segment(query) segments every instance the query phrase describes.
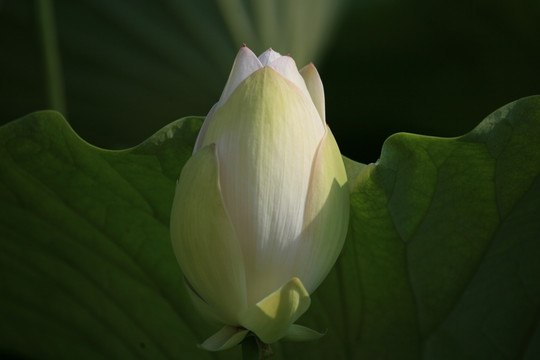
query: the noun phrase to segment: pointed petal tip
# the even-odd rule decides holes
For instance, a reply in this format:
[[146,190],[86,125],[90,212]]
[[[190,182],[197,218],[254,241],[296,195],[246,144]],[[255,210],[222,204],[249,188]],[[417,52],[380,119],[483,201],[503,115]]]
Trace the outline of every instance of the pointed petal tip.
[[318,72],[316,68],[312,62],[302,68],[299,72],[303,79],[308,90],[312,100],[317,109],[322,120],[323,124],[326,124],[325,113],[325,108],[324,89],[322,81]]
[[276,60],[281,57],[280,53],[275,51],[271,48],[269,48],[269,49],[262,53],[258,58],[264,67],[265,66],[269,65]]
[[245,44],[243,44],[241,48],[239,50],[237,54],[235,62],[236,62],[241,58],[249,57],[250,59],[257,58],[256,54]]
[[304,72],[313,71],[318,72],[313,62],[310,62],[300,69],[299,71],[302,75]]
[[218,107],[223,104],[239,85],[245,79],[254,72],[262,67],[262,65],[260,61],[253,51],[246,46],[242,46],[239,50],[234,61],[229,77],[218,103]]

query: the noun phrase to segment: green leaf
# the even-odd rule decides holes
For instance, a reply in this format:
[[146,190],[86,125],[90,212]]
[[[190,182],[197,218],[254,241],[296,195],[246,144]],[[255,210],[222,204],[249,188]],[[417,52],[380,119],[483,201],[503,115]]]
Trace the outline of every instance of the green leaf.
[[0,349],[32,358],[128,359],[133,358],[165,359],[170,358],[211,358],[210,354],[197,348],[196,344],[212,332],[194,312],[184,288],[182,277],[169,240],[169,217],[176,180],[183,165],[190,155],[201,122],[200,118],[188,118],[172,123],[137,147],[123,151],[109,151],[96,148],[81,140],[57,112],[39,112],[3,126],[0,130],[0,202],[0,289]]
[[[540,357],[540,223],[540,96],[522,99],[497,110],[470,133],[459,138],[445,139],[398,133],[386,141],[378,164],[363,165],[345,160],[352,187],[349,235],[339,261],[322,286],[312,296],[312,305],[298,323],[326,333],[322,339],[306,343],[280,342],[274,345],[275,359],[534,359]],[[81,140],[58,113],[42,111],[0,127],[0,353],[36,359],[152,358],[240,358],[240,347],[219,353],[204,352],[195,346],[218,329],[205,323],[190,303],[169,240],[168,221],[176,180],[190,153],[202,119],[188,118],[172,123],[135,148],[122,151],[99,150]]]
[[[320,289],[312,296],[313,304],[307,313],[307,324],[315,328],[329,327],[327,337],[303,349],[304,358],[387,359],[535,359],[540,357],[540,193],[540,95],[519,100],[494,112],[470,133],[460,138],[446,139],[398,133],[385,142],[378,165],[369,165],[355,177],[356,186],[351,198],[352,208],[348,238],[338,264]],[[284,344],[284,353],[290,356],[300,348],[295,344]]]

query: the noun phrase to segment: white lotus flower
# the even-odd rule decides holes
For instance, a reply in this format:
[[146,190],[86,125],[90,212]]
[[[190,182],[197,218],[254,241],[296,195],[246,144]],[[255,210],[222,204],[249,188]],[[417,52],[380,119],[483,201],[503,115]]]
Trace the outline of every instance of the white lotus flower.
[[250,330],[264,343],[272,343],[282,338],[301,340],[319,337],[319,333],[294,323],[310,306],[310,295],[327,275],[341,251],[348,226],[349,202],[346,173],[337,144],[325,121],[323,87],[315,67],[311,64],[298,71],[293,59],[269,49],[258,57],[245,46],[240,49],[219,102],[211,109],[198,136],[193,155],[183,169],[177,185],[171,216],[171,234],[174,251],[185,277],[189,292],[196,307],[202,314],[225,326],[201,345],[210,350],[221,350],[239,344]]

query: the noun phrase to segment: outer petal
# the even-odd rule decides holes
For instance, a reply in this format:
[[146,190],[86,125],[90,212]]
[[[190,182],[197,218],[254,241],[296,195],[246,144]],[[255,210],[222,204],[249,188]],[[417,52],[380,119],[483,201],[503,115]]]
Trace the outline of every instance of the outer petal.
[[219,103],[220,104],[224,103],[234,91],[241,82],[254,72],[263,66],[255,54],[247,47],[243,46],[239,51],[236,57],[230,74],[227,82],[220,98]]
[[310,306],[310,300],[309,295],[298,278],[293,278],[280,288],[244,312],[241,317],[241,325],[246,328],[252,331],[265,343],[272,343],[277,341],[284,336],[289,328]]
[[303,78],[307,88],[311,96],[312,100],[318,111],[323,123],[325,123],[325,107],[324,90],[322,82],[318,73],[314,65],[311,63],[301,69],[300,73]]
[[228,326],[223,327],[223,328],[200,345],[203,348],[210,351],[219,351],[228,349],[240,343],[245,338],[249,331],[241,328],[234,327]]
[[304,227],[299,240],[301,246],[296,257],[294,274],[301,279],[309,293],[313,292],[326,276],[335,262],[342,248],[348,228],[349,210],[349,190],[347,184],[347,176],[339,149],[328,126],[326,133],[320,144],[313,166],[307,198],[305,203],[304,222]]
[[206,132],[209,125],[212,121],[213,120],[213,116],[219,104],[220,103],[217,103],[213,105],[206,117],[200,130],[197,137],[195,145],[194,144],[193,154],[199,150],[202,146],[204,137],[205,137]]
[[214,144],[201,149],[191,157],[183,169],[177,185],[171,216],[171,237],[175,254],[185,276],[196,293],[230,325],[237,325],[237,314],[246,308],[246,291],[244,262],[239,244],[222,201],[219,180],[219,171],[216,150]]
[[[248,48],[244,45],[239,51],[233,64],[233,67],[219,101],[211,109],[207,115],[197,138],[193,152],[194,154],[202,145],[202,140],[205,136],[206,130],[213,119],[213,115],[218,107],[224,103],[234,91],[241,82],[254,72],[263,66],[255,54]],[[269,54],[268,56],[273,59],[276,56]],[[279,58],[279,53],[275,53]],[[271,50],[270,48],[265,54]]]
[[205,300],[201,298],[199,294],[196,293],[190,284],[186,281],[186,287],[191,300],[194,306],[199,313],[208,321],[214,323],[220,324],[224,324],[228,322],[221,314],[217,312],[219,310],[210,306]]
[[204,143],[217,143],[220,162],[220,175],[223,197],[232,222],[241,244],[245,259],[248,294],[248,305],[253,305],[290,279],[298,244],[295,240],[302,231],[304,206],[310,178],[312,161],[325,130],[321,122],[312,120],[320,118],[310,98],[271,68],[265,67],[256,72],[243,82],[225,104],[215,112],[214,119],[207,130]]
[[293,58],[289,56],[280,56],[268,65],[290,81],[294,83],[297,87],[303,91],[306,96],[310,96],[309,92],[303,79],[299,72],[295,62]]

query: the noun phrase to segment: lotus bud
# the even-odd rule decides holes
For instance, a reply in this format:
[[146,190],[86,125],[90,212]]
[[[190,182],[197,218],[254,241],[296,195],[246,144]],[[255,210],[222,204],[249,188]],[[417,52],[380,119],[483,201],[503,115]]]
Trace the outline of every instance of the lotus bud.
[[318,332],[293,323],[309,308],[311,294],[328,274],[342,249],[348,225],[349,201],[345,168],[336,142],[326,123],[323,86],[315,67],[311,64],[298,71],[293,59],[269,49],[258,57],[244,45],[240,50],[220,99],[209,112],[198,135],[193,154],[182,170],[177,186],[171,214],[171,237],[175,254],[183,272],[190,296],[198,311],[224,327],[200,346],[209,350],[222,350],[240,343],[250,331],[263,342],[269,344],[281,339],[306,340],[321,337]]

